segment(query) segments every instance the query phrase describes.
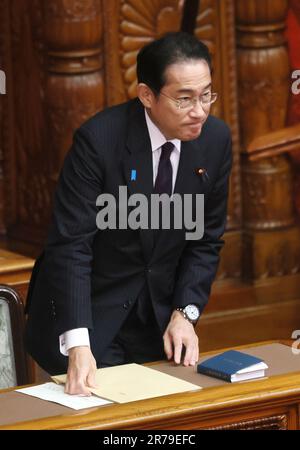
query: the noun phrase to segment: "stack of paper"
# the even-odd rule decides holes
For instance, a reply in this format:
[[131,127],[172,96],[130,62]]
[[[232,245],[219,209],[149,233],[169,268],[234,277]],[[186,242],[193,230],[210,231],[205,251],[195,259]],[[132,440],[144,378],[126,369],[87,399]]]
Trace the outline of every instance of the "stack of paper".
[[[123,365],[105,368],[97,370],[96,379],[97,389],[90,389],[92,393],[100,397],[108,399],[119,403],[123,403],[177,393],[199,390],[201,387],[172,376],[144,366],[136,364],[126,364]],[[56,383],[65,383],[66,379],[66,375],[51,377]]]
[[22,388],[15,391],[18,392],[42,399],[60,404],[76,410],[101,406],[112,403],[109,401],[98,397],[92,396],[89,397],[85,396],[81,396],[71,395],[64,393],[64,386],[51,382],[39,385],[26,388]]

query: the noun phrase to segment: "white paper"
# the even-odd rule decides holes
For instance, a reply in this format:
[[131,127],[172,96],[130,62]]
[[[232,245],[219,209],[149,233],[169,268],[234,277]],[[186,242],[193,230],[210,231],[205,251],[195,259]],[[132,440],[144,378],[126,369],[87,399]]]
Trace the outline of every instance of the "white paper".
[[[90,391],[101,398],[106,398],[118,403],[124,403],[152,398],[179,393],[194,391],[202,389],[200,386],[148,367],[133,363],[97,369],[95,379],[97,385],[96,389],[90,388]],[[62,384],[66,382],[66,374],[51,377],[57,383]]]
[[255,364],[251,366],[249,366],[236,372],[237,374],[241,374],[255,371],[260,370],[268,369],[268,367],[266,363],[262,362]]
[[72,395],[64,393],[64,386],[51,382],[43,384],[16,390],[18,392],[49,401],[61,404],[70,408],[77,410],[105,405],[106,404],[112,403],[112,402],[102,398],[93,395],[89,397]]

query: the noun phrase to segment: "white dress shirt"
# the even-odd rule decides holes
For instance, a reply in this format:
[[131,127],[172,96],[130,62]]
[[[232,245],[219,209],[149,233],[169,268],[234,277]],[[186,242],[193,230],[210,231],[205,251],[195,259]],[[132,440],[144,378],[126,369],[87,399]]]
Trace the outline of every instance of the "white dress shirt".
[[[145,117],[150,138],[152,151],[153,171],[153,186],[154,186],[158,170],[160,156],[161,154],[161,148],[164,143],[167,142],[166,138],[150,118],[146,110],[145,111]],[[89,334],[87,328],[77,328],[65,332],[59,337],[60,351],[63,355],[68,356],[68,350],[73,347],[78,346],[90,346]],[[169,140],[174,144],[174,148],[170,156],[170,160],[172,167],[172,193],[174,190],[179,163],[181,147],[181,141],[177,139]]]

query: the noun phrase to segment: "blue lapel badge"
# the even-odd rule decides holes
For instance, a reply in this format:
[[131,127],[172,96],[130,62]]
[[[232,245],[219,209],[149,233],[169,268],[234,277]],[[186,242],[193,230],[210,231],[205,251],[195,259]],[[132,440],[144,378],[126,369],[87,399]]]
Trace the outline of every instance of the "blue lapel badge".
[[136,181],[136,177],[137,173],[136,175],[136,171],[137,170],[133,169],[131,171],[131,181]]

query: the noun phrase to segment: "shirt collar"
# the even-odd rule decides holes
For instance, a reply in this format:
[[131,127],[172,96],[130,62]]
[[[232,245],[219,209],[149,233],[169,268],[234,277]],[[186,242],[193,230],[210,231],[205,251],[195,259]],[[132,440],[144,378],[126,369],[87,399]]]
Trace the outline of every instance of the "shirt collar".
[[[162,147],[162,145],[166,143],[167,141],[165,137],[159,129],[153,122],[150,118],[146,110],[147,109],[144,109],[147,126],[150,138],[151,143],[152,151],[153,152]],[[170,142],[174,144],[174,146],[179,153],[181,149],[181,141],[178,139],[174,139],[169,141]]]

